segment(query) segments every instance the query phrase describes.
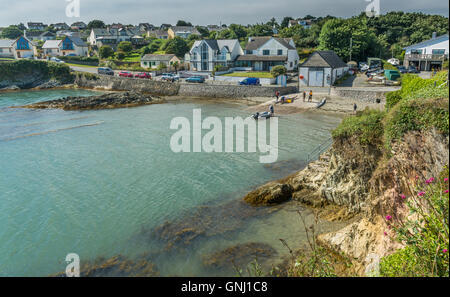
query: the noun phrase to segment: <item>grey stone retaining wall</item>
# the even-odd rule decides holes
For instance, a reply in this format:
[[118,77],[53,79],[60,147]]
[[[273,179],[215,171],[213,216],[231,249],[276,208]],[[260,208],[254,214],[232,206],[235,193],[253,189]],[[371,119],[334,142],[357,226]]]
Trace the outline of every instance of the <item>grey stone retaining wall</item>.
[[281,95],[283,95],[297,92],[297,87],[259,86],[249,86],[229,85],[225,84],[221,85],[216,84],[212,85],[207,83],[202,84],[186,83],[174,83],[143,79],[125,78],[102,75],[78,75],[75,82],[80,87],[92,88],[108,90],[129,91],[135,91],[148,93],[156,95],[167,96],[173,96],[177,95],[181,96],[198,97],[223,98],[269,97],[273,97],[277,89]]
[[380,99],[382,101],[386,101],[386,93],[397,90],[399,88],[379,88],[373,87],[373,89],[369,87],[365,88],[360,88],[362,89],[354,88],[331,88],[331,95],[340,97],[345,98],[350,98],[359,100],[364,102],[375,103],[376,99]]

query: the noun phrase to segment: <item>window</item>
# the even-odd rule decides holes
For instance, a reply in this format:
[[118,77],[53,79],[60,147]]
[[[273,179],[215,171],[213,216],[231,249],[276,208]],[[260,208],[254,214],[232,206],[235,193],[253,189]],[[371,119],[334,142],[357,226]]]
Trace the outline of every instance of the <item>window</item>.
[[263,50],[263,55],[270,55],[270,50]]
[[412,55],[417,54],[422,54],[422,50],[420,49],[413,49],[411,50],[411,54],[414,54]]
[[435,55],[444,55],[445,53],[445,49],[432,49],[432,54]]
[[278,55],[283,55],[283,50],[281,49],[280,48],[277,52]]
[[290,62],[290,67],[293,67],[293,62]]
[[246,54],[253,54],[253,51],[251,50],[246,50]]

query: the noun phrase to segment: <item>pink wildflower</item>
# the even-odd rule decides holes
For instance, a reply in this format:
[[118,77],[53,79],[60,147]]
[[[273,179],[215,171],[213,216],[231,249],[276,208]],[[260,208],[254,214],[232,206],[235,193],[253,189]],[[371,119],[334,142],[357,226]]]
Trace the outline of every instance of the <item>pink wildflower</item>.
[[443,253],[447,253],[448,250],[447,249],[443,249],[442,251]]
[[392,216],[388,215],[386,217],[387,222],[388,220],[389,222],[392,218]]
[[421,197],[425,195],[425,193],[426,192],[422,191],[418,193],[418,197],[419,195]]
[[384,235],[387,236],[388,235],[387,232],[384,232]]
[[449,189],[448,189],[444,191],[445,194],[449,193]]
[[449,179],[448,178],[444,178],[444,182],[447,182]]
[[402,200],[406,199],[406,196],[403,194],[400,196]]
[[431,178],[427,180],[426,181],[427,184],[431,184],[434,180],[433,176],[432,178]]

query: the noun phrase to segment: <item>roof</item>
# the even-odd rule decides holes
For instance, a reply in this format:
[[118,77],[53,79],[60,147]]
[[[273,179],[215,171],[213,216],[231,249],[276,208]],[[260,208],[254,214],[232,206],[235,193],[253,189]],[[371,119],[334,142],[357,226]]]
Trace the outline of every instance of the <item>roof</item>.
[[166,54],[162,55],[150,54],[145,54],[141,59],[141,60],[150,61],[169,61],[175,57],[177,57],[173,54]]
[[269,56],[251,55],[242,55],[237,58],[237,61],[284,61],[282,62],[287,61],[287,56]]
[[237,42],[238,43],[240,42],[236,39],[218,40],[206,39],[204,40],[199,40],[195,41],[191,49],[191,50],[200,45],[203,41],[207,43],[211,48],[212,50],[217,51],[221,51],[224,47],[227,48],[228,52],[231,52],[234,48]]
[[449,34],[444,34],[446,35],[442,35],[435,38],[432,38],[428,40],[423,41],[419,43],[411,45],[407,47],[403,48],[405,50],[413,48],[415,48],[419,47],[424,46],[430,42],[431,41],[435,41],[440,42],[446,39],[448,40],[449,38]]
[[77,46],[83,47],[87,47],[88,46],[80,37],[74,36],[67,36],[67,38],[68,38]]
[[249,38],[249,42],[246,47],[246,50],[256,50],[258,49],[271,39],[273,38],[274,39],[284,46],[289,49],[296,49],[288,43],[293,39],[289,38],[282,38],[267,36],[263,36],[265,37],[251,37]]
[[198,33],[197,29],[195,27],[189,26],[174,26],[170,28],[173,32],[183,32]]
[[47,42],[46,40],[42,46],[43,49],[50,48],[59,48],[62,40],[47,40]]
[[164,30],[152,30],[148,32],[150,33],[148,34],[155,34],[157,36],[164,36],[168,35],[168,32]]
[[344,62],[342,60],[334,51],[316,51],[303,63],[299,66],[304,67],[325,67],[338,68],[347,67],[347,64]]
[[0,39],[0,47],[4,48],[9,47],[11,47],[14,42],[15,42],[15,40],[7,39]]

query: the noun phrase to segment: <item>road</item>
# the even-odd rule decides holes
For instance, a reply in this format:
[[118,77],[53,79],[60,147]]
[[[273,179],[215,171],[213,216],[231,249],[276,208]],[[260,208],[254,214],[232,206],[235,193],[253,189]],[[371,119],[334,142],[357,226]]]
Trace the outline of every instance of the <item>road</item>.
[[99,68],[95,67],[90,67],[74,66],[70,66],[70,67],[72,70],[82,72],[97,73],[97,69]]

